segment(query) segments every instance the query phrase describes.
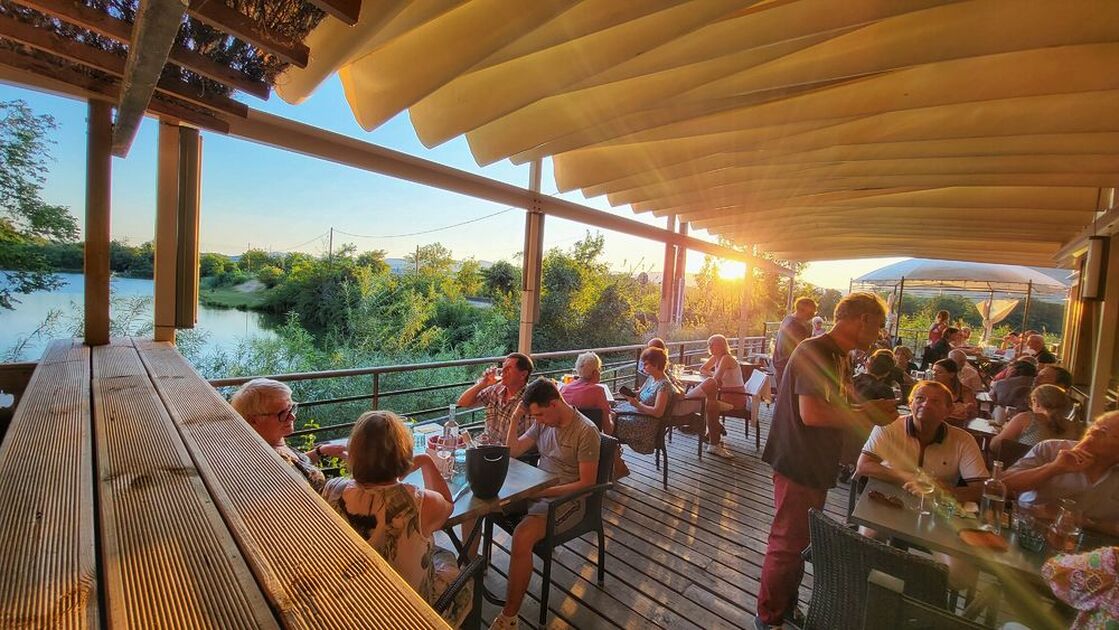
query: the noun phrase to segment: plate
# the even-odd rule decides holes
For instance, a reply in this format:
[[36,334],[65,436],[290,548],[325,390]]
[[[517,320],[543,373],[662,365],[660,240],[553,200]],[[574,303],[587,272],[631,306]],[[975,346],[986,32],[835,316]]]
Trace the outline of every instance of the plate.
[[966,544],[973,547],[979,547],[994,550],[992,551],[1004,552],[1009,549],[1009,544],[1007,540],[998,534],[984,529],[974,528],[960,529],[958,534],[960,539]]

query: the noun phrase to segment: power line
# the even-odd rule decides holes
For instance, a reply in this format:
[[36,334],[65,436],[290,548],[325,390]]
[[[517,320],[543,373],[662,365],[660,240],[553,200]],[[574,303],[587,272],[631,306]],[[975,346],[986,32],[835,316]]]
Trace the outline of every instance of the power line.
[[272,249],[276,251],[289,252],[297,248],[311,243],[317,240],[321,239],[328,234],[329,230],[298,244],[287,247],[281,248],[277,247]]
[[336,228],[335,231],[340,234],[358,238],[379,239],[399,238],[417,236],[432,233],[466,225],[497,216],[518,208],[515,207],[508,207],[502,210],[465,221],[435,228],[410,233],[390,235],[366,235],[350,233]]

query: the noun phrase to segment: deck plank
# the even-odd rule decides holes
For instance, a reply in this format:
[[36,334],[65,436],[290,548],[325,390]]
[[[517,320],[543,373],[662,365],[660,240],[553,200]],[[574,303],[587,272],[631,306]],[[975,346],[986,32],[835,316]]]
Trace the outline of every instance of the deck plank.
[[0,448],[0,628],[55,628],[73,630],[99,627],[97,571],[95,553],[91,419],[89,396],[90,350],[74,339],[52,342],[35,370]]
[[[727,628],[748,627],[752,623],[769,526],[773,518],[771,470],[754,447],[753,436],[745,441],[740,431],[732,431],[727,443],[737,456],[731,462],[707,455],[699,462],[693,437],[677,435],[668,447],[670,459],[669,489],[664,491],[652,457],[625,451],[624,458],[633,473],[609,493],[604,508],[607,540],[606,583],[601,590],[595,582],[594,565],[597,549],[593,534],[568,543],[556,552],[548,627],[612,628],[681,627]],[[486,580],[490,590],[503,594],[510,542],[504,533],[495,533],[494,564]],[[539,607],[540,562],[521,611],[522,626],[535,628]],[[829,491],[825,512],[837,519],[845,518],[847,487],[841,486]],[[811,596],[812,568],[808,564],[801,592],[802,607]],[[763,447],[773,409],[763,408],[761,420]],[[488,622],[496,611],[487,606],[483,616]]]
[[279,628],[275,618],[216,508],[130,341],[126,339],[92,349],[92,386],[99,500],[101,553],[107,624],[114,628]]
[[136,339],[145,366],[226,523],[283,625],[290,628],[446,628],[446,624],[308,485],[265,444],[212,387],[205,382],[170,344]]

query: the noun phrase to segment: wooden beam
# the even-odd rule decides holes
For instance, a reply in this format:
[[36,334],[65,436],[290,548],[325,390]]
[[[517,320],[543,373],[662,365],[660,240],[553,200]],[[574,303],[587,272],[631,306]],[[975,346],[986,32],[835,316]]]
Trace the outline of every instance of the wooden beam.
[[[83,100],[91,99],[115,103],[119,95],[119,82],[93,77],[66,66],[60,66],[42,58],[25,55],[10,49],[0,48],[0,65],[9,69],[7,73],[15,83],[57,92],[62,91]],[[228,133],[228,125],[225,121],[210,115],[190,109],[172,100],[160,97],[149,102],[149,112],[161,118],[223,133]]]
[[358,23],[361,6],[361,0],[308,0],[310,3],[349,26],[353,26]]
[[214,28],[228,33],[259,48],[274,54],[281,60],[301,68],[306,68],[309,57],[309,50],[306,45],[253,20],[219,0],[189,0],[188,10],[190,15]]
[[89,100],[88,108],[85,239],[84,244],[84,334],[86,344],[92,346],[109,344],[110,336],[110,295],[111,187],[112,159],[111,154],[112,112],[110,104],[102,101]]
[[156,222],[154,273],[154,340],[175,343],[175,317],[177,250],[180,163],[180,134],[178,125],[163,122],[159,124],[158,143]]
[[1112,236],[1108,244],[1107,265],[1105,276],[1107,281],[1103,300],[1100,304],[1099,318],[1094,351],[1092,357],[1092,375],[1090,386],[1087,418],[1091,420],[1096,418],[1105,410],[1107,402],[1107,391],[1115,375],[1117,335],[1116,331],[1119,326],[1119,262],[1119,236]]
[[[909,239],[927,234],[928,229],[902,227],[864,228],[849,224],[840,226],[795,224],[785,228],[754,232],[745,231],[737,234],[719,234],[738,242],[749,242],[768,250],[779,249],[781,245],[818,242],[824,247],[831,243],[840,244],[849,240],[855,242],[870,238]],[[1000,249],[1007,240],[1017,244],[1026,243],[1044,243],[1058,245],[1062,242],[1062,234],[1021,230],[1005,231],[1000,229],[998,233]],[[952,241],[979,244],[992,243],[991,232],[971,231],[951,234]]]
[[[531,206],[526,207],[523,254],[521,318],[519,330],[518,351],[527,355],[532,353],[533,333],[536,323],[539,319],[545,216],[538,203],[534,202]],[[530,164],[529,191],[539,194],[541,188],[542,162],[538,160]]]
[[1075,236],[1063,245],[1056,255],[1056,260],[1060,262],[1069,262],[1074,255],[1087,247],[1087,239],[1091,236],[1108,236],[1119,234],[1119,207],[1113,207],[1106,210],[1092,221]]
[[201,192],[202,138],[197,129],[186,127],[179,127],[180,140],[178,216],[176,246],[177,250],[175,292],[175,328],[180,329],[193,329],[198,319],[199,285],[200,278],[199,251],[200,201]]
[[[15,0],[20,4],[124,44],[130,44],[132,39],[132,24],[123,20],[117,19],[75,0]],[[191,71],[225,85],[263,99],[268,99],[271,89],[267,83],[253,78],[242,72],[221,64],[190,49],[175,45],[168,56],[170,61]]]
[[[45,29],[36,27],[0,14],[0,36],[71,61],[96,69],[119,78],[124,76],[125,58],[81,43],[75,40],[65,39]],[[247,106],[220,94],[208,94],[201,87],[185,82],[161,77],[156,86],[157,91],[212,110],[242,117],[247,114]]]
[[133,39],[124,68],[113,136],[113,154],[119,157],[126,157],[162,73],[185,13],[185,0],[140,0],[133,32]]

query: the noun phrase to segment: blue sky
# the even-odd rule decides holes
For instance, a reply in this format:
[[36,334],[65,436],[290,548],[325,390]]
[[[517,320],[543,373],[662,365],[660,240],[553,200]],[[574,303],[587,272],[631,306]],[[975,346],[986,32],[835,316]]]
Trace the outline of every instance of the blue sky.
[[[335,244],[353,242],[359,250],[385,249],[390,257],[401,257],[419,245],[438,241],[449,247],[457,258],[473,257],[484,260],[513,259],[523,245],[523,212],[515,209],[466,225],[415,236],[399,236],[449,226],[504,210],[502,206],[204,131],[201,236],[202,250],[237,254],[250,246],[279,251],[325,252],[326,238],[317,238],[331,227],[360,237],[336,233]],[[372,132],[364,132],[353,119],[337,78],[332,78],[300,106],[290,106],[275,96],[265,102],[246,96],[239,97],[249,106],[511,184],[527,186],[529,168],[505,161],[483,168],[475,163],[462,136],[430,150],[419,142],[405,113]],[[48,202],[68,205],[81,222],[84,206],[86,104],[80,101],[0,84],[0,100],[25,99],[36,113],[52,114],[58,124],[44,197]],[[136,243],[151,240],[154,230],[157,122],[145,118],[127,159],[114,159],[112,237]],[[644,239],[606,232],[606,258],[615,269],[660,270],[663,246]],[[875,259],[811,264],[804,277],[811,283],[845,290],[851,277],[900,259]],[[545,247],[568,247],[586,233],[582,224],[549,217],[545,226]],[[650,215],[635,215],[628,207],[610,208],[603,197],[587,200],[577,191],[560,197],[636,220],[664,226]],[[549,163],[545,163],[542,190],[550,195],[556,192]],[[689,270],[699,269],[703,255],[689,254]]]

